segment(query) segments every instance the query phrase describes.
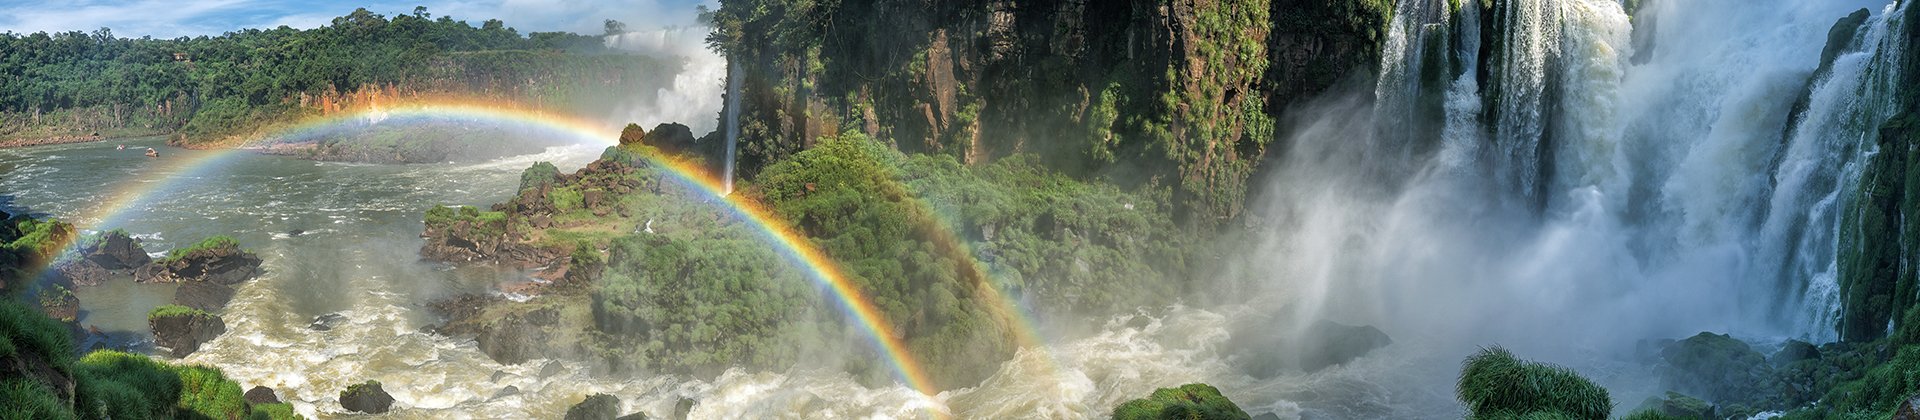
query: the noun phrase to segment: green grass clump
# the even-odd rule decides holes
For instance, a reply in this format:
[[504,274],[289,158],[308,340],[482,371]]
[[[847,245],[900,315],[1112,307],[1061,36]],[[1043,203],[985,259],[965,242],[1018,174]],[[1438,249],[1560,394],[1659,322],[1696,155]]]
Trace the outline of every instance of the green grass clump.
[[228,413],[246,413],[246,404],[242,391],[237,383],[225,377],[220,370],[199,366],[180,366],[174,368],[182,384],[182,391],[178,404],[179,408],[210,418],[223,418]]
[[162,318],[166,318],[198,315],[203,316],[213,316],[207,312],[185,306],[169,304],[157,307],[149,312],[149,320],[152,321]]
[[247,419],[252,420],[282,420],[305,419],[293,411],[293,407],[289,404],[283,403],[275,403],[273,404],[261,404],[252,406],[252,412]]
[[73,419],[77,417],[55,395],[54,391],[45,385],[35,381],[22,378],[11,378],[0,381],[0,420],[55,419]]
[[560,187],[554,189],[549,193],[549,197],[555,209],[563,213],[570,210],[582,208],[584,205],[584,194],[576,188],[570,187]]
[[136,418],[164,418],[174,416],[176,402],[180,401],[182,382],[179,376],[166,365],[142,355],[113,351],[97,351],[82,358],[76,365],[76,407],[83,417]]
[[227,248],[233,248],[237,249],[239,245],[238,241],[229,236],[221,235],[207,238],[191,246],[184,248],[177,248],[169,251],[166,257],[156,262],[161,263],[171,263],[194,253],[204,251]]
[[1484,349],[1466,359],[1458,382],[1457,396],[1467,407],[1472,419],[1548,418],[1605,419],[1610,414],[1613,404],[1607,391],[1567,368],[1519,360],[1505,349],[1498,346]]
[[62,372],[70,372],[67,368],[72,362],[72,351],[73,345],[64,325],[25,305],[11,300],[0,299],[0,358],[10,358],[25,352],[40,355]]
[[1206,384],[1196,383],[1172,388],[1162,388],[1157,390],[1147,398],[1128,401],[1115,408],[1111,418],[1118,420],[1151,420],[1164,419],[1221,420],[1250,419],[1249,415],[1235,404],[1221,394],[1217,388]]

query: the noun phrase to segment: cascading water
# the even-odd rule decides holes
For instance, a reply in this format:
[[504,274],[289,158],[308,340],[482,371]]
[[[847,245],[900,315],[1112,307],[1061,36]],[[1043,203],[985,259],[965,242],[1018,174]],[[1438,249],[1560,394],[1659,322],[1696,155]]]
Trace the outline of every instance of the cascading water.
[[[1871,133],[1886,117],[1897,46],[1881,41],[1895,20],[1887,0],[1797,1],[1760,9],[1739,0],[1654,1],[1637,13],[1662,24],[1637,35],[1628,12],[1613,0],[1497,0],[1483,17],[1470,6],[1453,14],[1436,2],[1403,2],[1397,13],[1374,97],[1329,98],[1306,108],[1271,179],[1256,236],[1265,241],[1242,272],[1270,290],[1265,306],[1294,322],[1279,328],[1281,334],[1317,319],[1377,325],[1397,340],[1462,356],[1476,346],[1497,343],[1552,360],[1588,367],[1588,352],[1627,352],[1638,338],[1678,338],[1705,330],[1754,336],[1830,340],[1837,196],[1857,177],[1859,161],[1871,151]],[[1829,74],[1810,81],[1833,21],[1865,6],[1877,11]],[[1416,70],[1451,57],[1455,78],[1410,77]],[[1421,111],[1441,115],[1439,129],[1400,130]],[[1403,158],[1393,141],[1438,144],[1432,153]],[[1783,134],[1809,82],[1813,93],[1792,134]],[[1445,94],[1435,109],[1426,92]],[[1437,32],[1450,42],[1424,40]]]
[[725,129],[727,142],[726,155],[723,176],[725,193],[730,194],[733,190],[735,172],[737,143],[740,129],[739,119],[740,109],[740,87],[741,79],[739,71],[740,66],[729,64],[729,68],[727,80],[725,115]]

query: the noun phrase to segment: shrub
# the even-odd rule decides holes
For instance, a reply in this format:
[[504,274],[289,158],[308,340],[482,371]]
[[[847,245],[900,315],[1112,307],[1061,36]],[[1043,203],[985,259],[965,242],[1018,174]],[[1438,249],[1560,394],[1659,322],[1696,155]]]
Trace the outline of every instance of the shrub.
[[191,246],[184,248],[177,248],[169,251],[166,257],[156,262],[163,264],[170,263],[198,252],[222,249],[239,249],[239,243],[234,239],[228,236],[220,235],[207,238]]
[[149,322],[161,318],[166,318],[192,316],[213,316],[205,311],[180,305],[169,304],[157,307],[149,312]]

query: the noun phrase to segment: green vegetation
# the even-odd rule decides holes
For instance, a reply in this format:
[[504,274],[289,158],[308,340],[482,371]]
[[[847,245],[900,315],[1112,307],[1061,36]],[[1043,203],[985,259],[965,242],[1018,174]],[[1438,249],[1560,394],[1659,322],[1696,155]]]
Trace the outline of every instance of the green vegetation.
[[460,94],[486,92],[508,99],[603,108],[615,101],[606,92],[662,82],[659,63],[642,57],[608,53],[598,36],[567,33],[521,33],[494,19],[475,25],[446,16],[434,17],[424,11],[389,17],[361,8],[321,28],[302,30],[286,27],[238,30],[217,36],[167,39],[117,37],[109,30],[0,35],[0,74],[12,75],[0,81],[0,138],[178,133],[191,142],[209,141],[327,109],[363,89]]
[[26,290],[22,286],[42,268],[46,266],[61,252],[63,247],[75,239],[76,235],[73,225],[55,220],[43,220],[26,216],[14,216],[0,211],[0,291],[0,295],[14,294]]
[[1567,368],[1519,360],[1502,347],[1485,348],[1466,359],[1457,386],[1457,396],[1468,408],[1469,418],[1478,419],[1606,419],[1614,405],[1607,391]]
[[477,208],[469,206],[449,207],[436,205],[425,213],[425,222],[429,228],[448,228],[464,221],[479,235],[496,235],[505,233],[508,227],[507,213],[496,211],[481,211]]
[[755,181],[754,189],[782,219],[792,221],[843,268],[858,288],[905,337],[906,346],[919,358],[944,361],[930,366],[930,375],[943,385],[973,384],[1012,353],[1007,321],[988,311],[999,302],[988,301],[981,288],[994,287],[961,243],[956,243],[938,218],[913,198],[915,194],[892,174],[902,156],[854,132],[838,138],[824,138],[815,146],[767,168]]
[[157,307],[149,312],[148,317],[150,321],[155,319],[181,317],[204,316],[213,316],[210,314],[200,310],[184,306],[168,304]]
[[210,252],[221,250],[239,250],[239,244],[237,240],[225,235],[218,235],[204,239],[186,248],[176,248],[168,252],[165,257],[154,262],[160,264],[169,264],[197,253]]
[[591,296],[595,329],[608,335],[604,354],[625,362],[632,368],[709,376],[717,375],[727,368],[741,365],[776,369],[796,365],[805,349],[820,349],[830,321],[816,289],[798,270],[746,231],[735,228],[687,239],[635,236],[618,239],[611,244],[611,261]]
[[1173,388],[1161,388],[1152,393],[1150,397],[1126,402],[1115,408],[1111,418],[1118,420],[1243,420],[1252,418],[1247,413],[1221,394],[1219,390],[1207,384],[1196,383]]
[[[75,360],[74,349],[67,327],[11,300],[0,300],[0,362],[0,395],[0,418],[70,419],[77,418],[241,418],[250,411],[238,384],[227,378],[217,369],[199,366],[165,364],[142,355],[113,351],[97,351]],[[300,418],[284,407],[267,409],[270,420]],[[73,395],[65,395],[56,383],[72,386]]]
[[1070,177],[1113,181],[1125,187],[1157,185],[1173,189],[1171,212],[1195,226],[1217,227],[1240,212],[1247,183],[1277,131],[1277,113],[1356,74],[1373,74],[1393,6],[1386,0],[1299,2],[1221,1],[1198,7],[1171,7],[1154,2],[1010,3],[945,3],[931,7],[902,9],[872,0],[725,0],[712,16],[716,31],[708,40],[747,75],[772,75],[742,85],[740,169],[747,178],[809,147],[819,138],[857,129],[904,152],[949,155],[972,164],[1029,153]]

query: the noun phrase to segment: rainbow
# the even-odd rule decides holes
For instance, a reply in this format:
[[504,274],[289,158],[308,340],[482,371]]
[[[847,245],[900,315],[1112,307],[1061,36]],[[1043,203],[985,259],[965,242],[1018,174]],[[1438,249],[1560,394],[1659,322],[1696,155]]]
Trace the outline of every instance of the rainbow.
[[[163,163],[160,172],[171,174],[156,181],[129,184],[117,190],[91,212],[82,215],[75,221],[94,226],[113,226],[147,198],[166,190],[171,183],[221,166],[230,157],[246,153],[249,147],[287,139],[305,139],[325,135],[328,131],[355,124],[372,124],[386,119],[426,118],[468,120],[529,126],[588,141],[617,146],[619,129],[601,122],[507,105],[472,101],[436,100],[342,112],[313,118],[272,129],[268,135],[254,136],[254,140],[199,156]],[[811,243],[809,238],[760,203],[727,193],[723,181],[690,163],[650,155],[645,158],[671,176],[712,197],[756,229],[792,261],[800,265],[809,277],[827,287],[884,354],[901,380],[930,399],[939,391],[920,363],[907,350],[902,338],[874,304],[832,259]],[[987,295],[990,309],[1004,318],[1014,331],[1017,346],[1044,349],[1030,322],[990,281],[977,288]],[[944,226],[930,226],[954,259],[966,263],[974,278],[985,281],[986,271],[966,250],[966,244]],[[937,402],[930,401],[928,410],[938,417],[945,417]]]

